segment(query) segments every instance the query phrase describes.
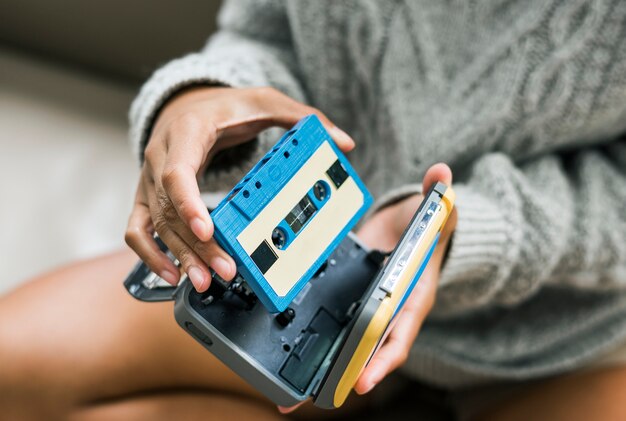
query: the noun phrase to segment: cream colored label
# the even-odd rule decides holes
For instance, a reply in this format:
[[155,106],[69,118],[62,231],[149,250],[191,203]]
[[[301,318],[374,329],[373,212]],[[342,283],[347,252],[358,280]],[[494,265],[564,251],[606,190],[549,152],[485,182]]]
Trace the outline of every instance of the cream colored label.
[[[279,258],[264,275],[269,284],[278,296],[285,296],[294,285],[313,264],[323,251],[348,223],[363,205],[364,201],[363,194],[352,177],[348,177],[340,187],[339,192],[325,172],[337,160],[337,156],[328,142],[323,142],[313,155],[260,213],[236,238],[249,256],[265,239]],[[298,234],[294,241],[284,250],[277,249],[273,244],[271,238],[272,231],[307,193],[318,180],[325,180],[331,188],[330,198],[312,217],[310,221]]]

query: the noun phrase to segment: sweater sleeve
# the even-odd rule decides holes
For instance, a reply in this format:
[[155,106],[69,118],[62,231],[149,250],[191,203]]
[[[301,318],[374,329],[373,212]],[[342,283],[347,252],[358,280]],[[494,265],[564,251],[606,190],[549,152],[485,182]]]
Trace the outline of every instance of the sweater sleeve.
[[[279,0],[227,0],[218,14],[218,31],[211,37],[203,50],[172,61],[156,71],[143,86],[131,107],[129,116],[130,124],[130,137],[133,148],[140,161],[143,161],[143,151],[148,141],[153,124],[161,108],[174,94],[187,87],[195,85],[208,85],[242,87],[273,86],[293,98],[301,101],[305,100],[302,88],[298,80],[290,33],[283,2]],[[253,149],[249,161],[254,162],[268,146],[268,136],[262,135],[257,141],[244,145],[242,149]],[[230,174],[234,180],[242,174]]]
[[485,155],[473,165],[472,174],[466,182],[456,186],[458,213],[458,221],[441,279],[434,315],[447,316],[490,306],[513,306],[529,298],[541,288],[546,285],[590,290],[626,289],[626,140],[618,140],[605,145],[562,154],[549,154],[516,165],[508,156],[498,153]]

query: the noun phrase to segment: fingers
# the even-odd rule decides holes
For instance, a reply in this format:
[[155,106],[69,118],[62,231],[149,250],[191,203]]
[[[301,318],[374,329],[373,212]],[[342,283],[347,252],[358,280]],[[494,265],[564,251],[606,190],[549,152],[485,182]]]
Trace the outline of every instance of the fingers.
[[196,116],[189,114],[182,117],[173,124],[171,129],[167,136],[167,153],[162,171],[160,183],[181,220],[187,225],[199,240],[207,241],[213,236],[213,225],[206,207],[201,199],[197,179],[197,175],[203,165],[209,150],[214,146],[216,139],[216,130],[214,126]]
[[125,240],[128,245],[146,264],[155,273],[172,285],[176,285],[179,280],[179,270],[164,253],[160,250],[153,237],[153,233],[152,222],[148,206],[143,199],[143,189],[140,187],[137,194],[137,198],[130,216],[125,236]]
[[355,386],[355,391],[359,394],[364,394],[372,390],[386,376],[405,363],[408,357],[411,346],[416,337],[424,319],[424,315],[415,312],[405,307],[399,315],[395,325],[381,348],[377,350],[375,354],[360,377]]
[[400,366],[406,360],[405,351],[405,345],[402,340],[390,338],[376,353],[360,377],[354,387],[357,394],[365,394],[372,390],[375,386],[383,380],[383,378]]
[[[140,186],[138,190],[136,203],[130,216],[125,238],[127,243],[150,268],[154,272],[171,284],[176,285],[179,280],[178,269],[165,254],[160,250],[153,237],[153,229],[152,220],[156,221],[156,230],[163,241],[177,258],[193,285],[200,293],[209,288],[211,277],[210,272],[204,261],[189,243],[182,240],[180,236],[170,228],[171,224],[166,222],[162,213],[158,213],[153,217],[146,202],[144,189]],[[231,258],[213,240],[203,243],[196,240],[195,248],[202,256],[206,256],[212,268],[224,279],[231,279],[235,274],[236,268],[227,261]],[[153,197],[151,200],[153,209],[159,208],[156,204],[157,200]],[[189,238],[194,236],[190,233],[186,233]]]
[[209,288],[211,279],[210,271],[202,259],[174,232],[170,230],[168,226],[164,224],[157,227],[157,231],[161,239],[178,259],[184,271],[198,292],[204,292]]
[[425,273],[423,278],[417,285],[407,300],[403,308],[396,317],[396,321],[383,345],[376,352],[356,383],[354,389],[359,394],[365,394],[372,390],[386,376],[405,363],[413,343],[426,317],[434,303],[436,291],[436,282],[432,282],[436,273]]
[[[232,259],[216,242],[212,237],[209,241],[200,241],[190,229],[179,219],[178,215],[174,209],[174,205],[165,198],[157,199],[153,197],[150,200],[150,207],[155,210],[152,213],[152,219],[155,223],[155,229],[163,241],[180,262],[182,267],[198,291],[202,292],[208,288],[211,277],[207,265],[211,267],[219,276],[226,280],[232,279],[236,273],[236,265]],[[157,196],[153,192],[149,196]],[[196,269],[191,272],[191,268]]]
[[189,228],[200,241],[207,241],[212,237],[214,227],[208,211],[201,198],[196,178],[196,171],[191,167],[184,164],[171,164],[165,170],[162,177],[162,182],[164,191],[179,217]]
[[452,172],[448,165],[442,163],[438,163],[433,165],[429,168],[424,176],[423,181],[423,190],[424,194],[429,190],[431,186],[437,182],[441,182],[449,186],[452,182]]
[[318,109],[308,106],[289,97],[276,89],[268,87],[244,89],[237,92],[242,95],[252,95],[253,101],[251,108],[240,107],[235,109],[235,114],[225,120],[222,124],[216,123],[218,131],[223,131],[225,137],[245,138],[249,139],[253,137],[260,131],[271,126],[278,126],[289,129],[301,119],[308,115],[315,114],[341,150],[347,152],[354,148],[355,144],[353,139],[333,123]]
[[217,243],[213,238],[207,242],[201,242],[194,238],[192,233],[183,229],[181,234],[178,234],[187,245],[191,244],[191,247],[197,256],[219,275],[223,280],[232,280],[236,274],[236,266],[233,260]]
[[320,110],[306,105],[293,99],[279,91],[272,88],[262,88],[257,94],[264,99],[262,102],[273,118],[274,122],[286,128],[290,128],[302,118],[311,114],[315,114],[341,150],[347,152],[354,148],[355,144],[353,139],[346,133],[340,129],[325,115]]
[[146,190],[152,219],[156,231],[172,253],[177,257],[183,269],[198,292],[204,292],[210,286],[211,276],[207,263],[223,278],[228,280],[234,277],[236,269],[231,257],[224,252],[213,239],[206,242],[199,241],[195,236],[180,219],[173,205],[166,195],[157,195],[162,188],[158,184],[155,188]]
[[202,292],[208,287],[211,276],[207,268],[207,264],[224,279],[232,279],[236,272],[235,264],[231,257],[222,250],[212,238],[214,227],[208,211],[201,198],[196,177],[216,139],[216,130],[214,126],[199,119],[189,113],[173,123],[170,132],[167,136],[167,155],[151,156],[154,166],[163,168],[160,179],[155,180],[149,194],[153,220],[157,226],[157,231],[170,250],[179,260],[183,268],[198,291]]
[[293,412],[300,407],[306,403],[307,402],[306,400],[298,403],[297,404],[290,407],[278,406],[277,407],[280,413],[285,415]]

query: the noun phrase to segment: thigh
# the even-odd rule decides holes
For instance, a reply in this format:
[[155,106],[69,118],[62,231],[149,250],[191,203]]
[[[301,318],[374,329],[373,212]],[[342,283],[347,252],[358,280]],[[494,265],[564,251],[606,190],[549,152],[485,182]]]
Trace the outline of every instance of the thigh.
[[133,420],[167,421],[172,420],[221,420],[229,418],[235,420],[275,421],[285,419],[275,409],[269,408],[258,401],[227,394],[213,394],[194,392],[154,394],[89,407],[77,410],[68,419],[72,421],[100,421]]
[[213,390],[256,398],[261,398],[253,389],[198,344],[174,323],[173,303],[142,303],[131,297],[121,283],[137,259],[130,251],[124,251],[64,268],[29,282],[0,299],[0,405],[22,401],[27,406],[46,405],[52,408],[64,408],[125,398],[148,393],[161,393],[174,390]]

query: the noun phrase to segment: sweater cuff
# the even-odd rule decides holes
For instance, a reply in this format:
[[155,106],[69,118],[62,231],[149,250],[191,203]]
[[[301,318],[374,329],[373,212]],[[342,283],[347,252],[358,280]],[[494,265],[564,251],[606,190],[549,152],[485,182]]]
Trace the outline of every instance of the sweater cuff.
[[[470,297],[474,301],[478,295],[487,298],[488,292],[479,290],[484,281],[488,281],[505,279],[501,271],[510,266],[501,264],[513,258],[509,254],[512,237],[511,223],[507,219],[502,209],[498,207],[487,197],[466,185],[455,185],[457,213],[458,217],[456,227],[452,237],[447,259],[441,273],[439,284],[439,292],[434,313],[439,314],[453,313],[466,307],[468,303],[462,303],[457,300],[463,297]],[[460,293],[459,289],[471,289],[465,293]],[[446,294],[446,290],[455,290],[450,294]]]
[[241,68],[231,61],[218,61],[207,58],[204,54],[194,53],[173,61],[156,71],[147,83],[143,85],[139,94],[132,104],[130,112],[130,137],[135,155],[143,162],[143,151],[146,145],[155,119],[162,106],[175,94],[184,88],[195,85],[207,85],[241,87],[255,86],[254,81],[247,76],[247,72],[242,72]]

